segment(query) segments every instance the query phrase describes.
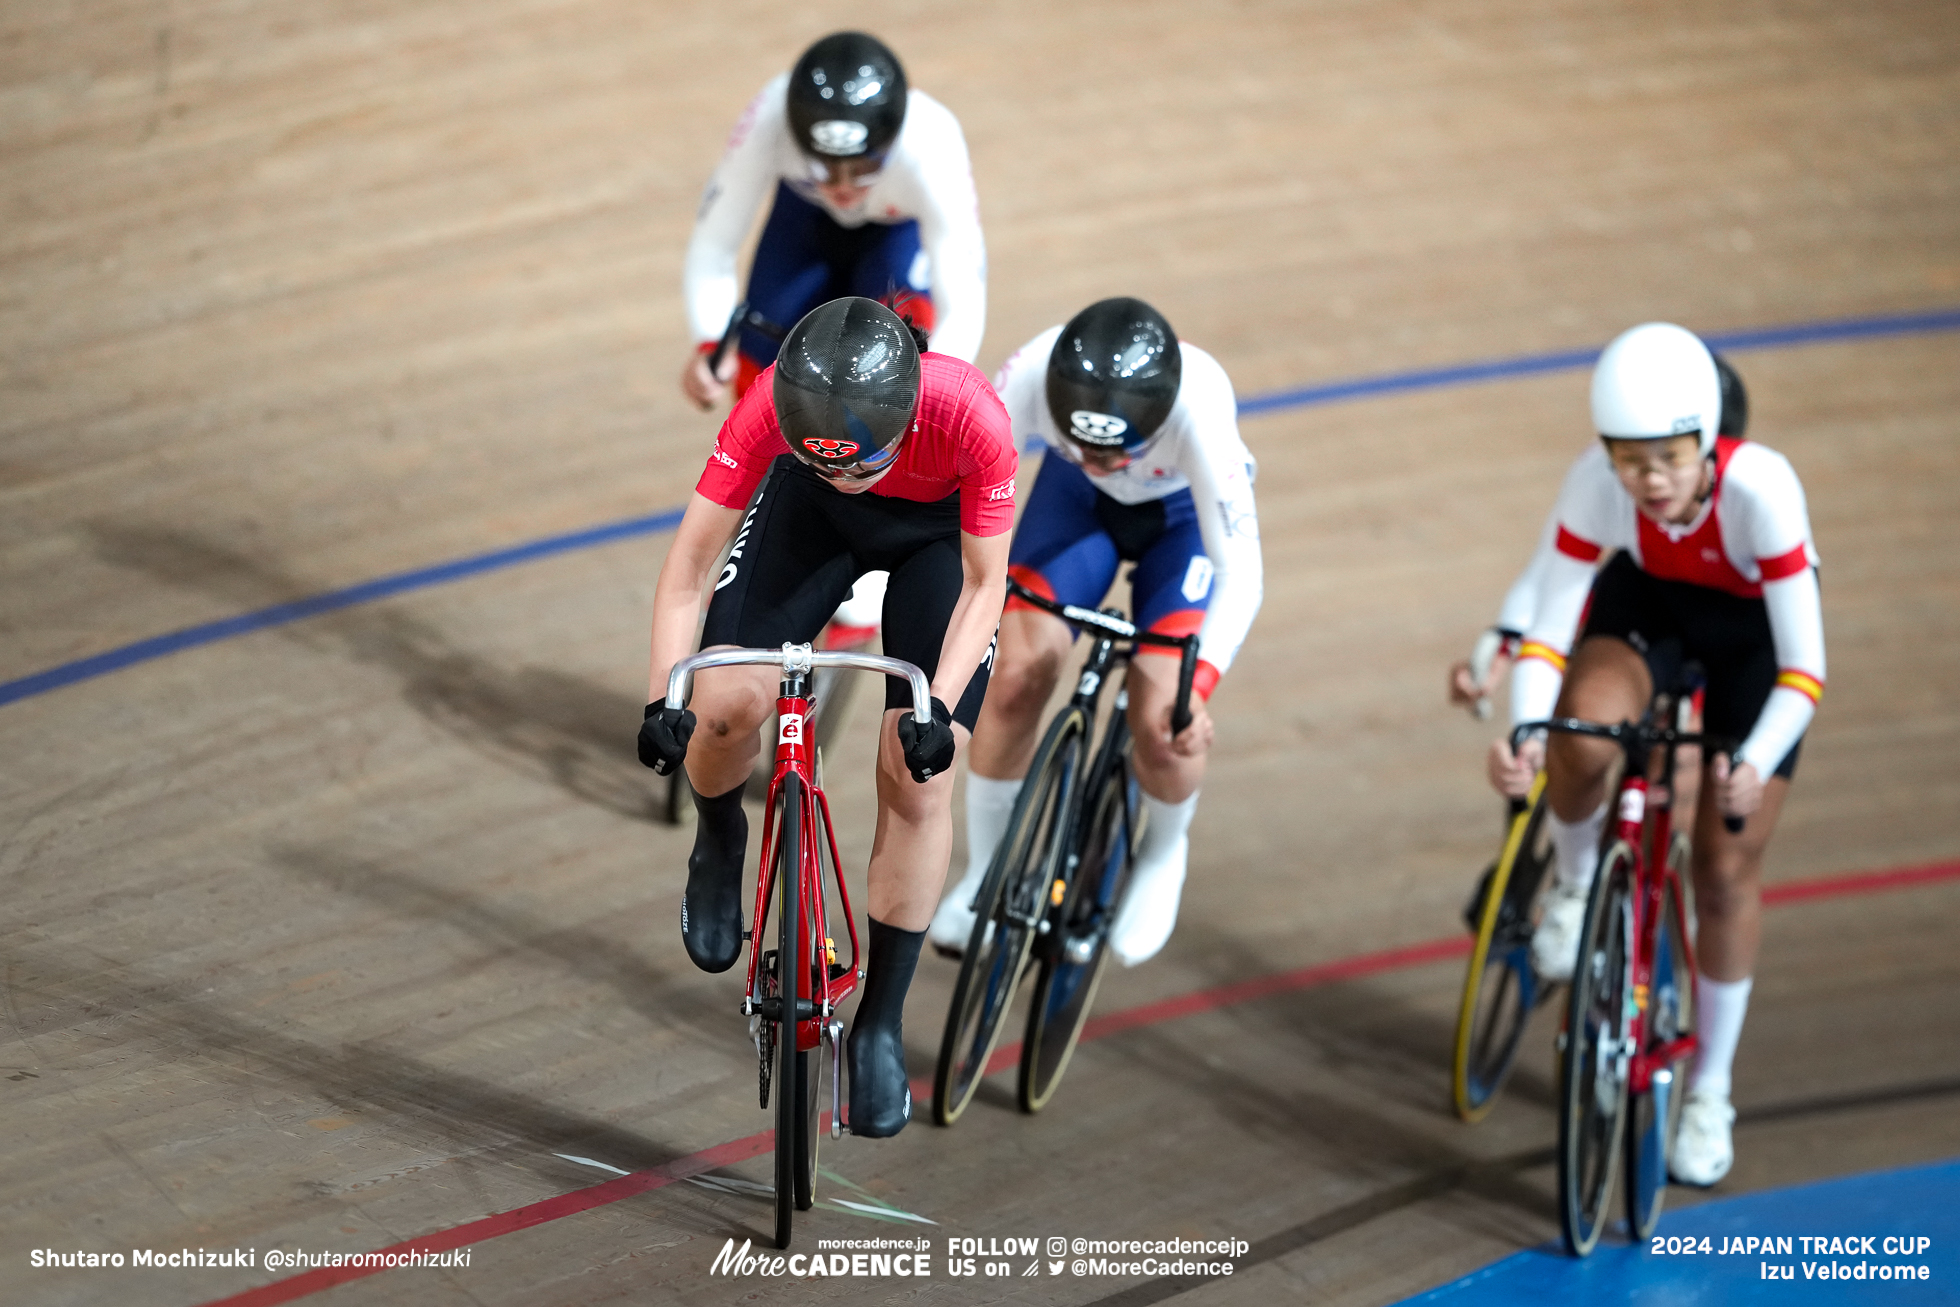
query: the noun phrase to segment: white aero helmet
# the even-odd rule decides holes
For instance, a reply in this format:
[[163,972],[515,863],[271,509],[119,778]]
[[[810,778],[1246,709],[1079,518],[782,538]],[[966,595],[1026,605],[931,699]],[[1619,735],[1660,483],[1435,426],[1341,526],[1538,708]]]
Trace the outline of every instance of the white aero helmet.
[[1696,335],[1677,325],[1657,322],[1638,325],[1615,338],[1601,354],[1592,376],[1591,407],[1595,429],[1607,439],[1660,439],[1683,434],[1698,434],[1702,456],[1711,455],[1721,419],[1721,384],[1713,354]]

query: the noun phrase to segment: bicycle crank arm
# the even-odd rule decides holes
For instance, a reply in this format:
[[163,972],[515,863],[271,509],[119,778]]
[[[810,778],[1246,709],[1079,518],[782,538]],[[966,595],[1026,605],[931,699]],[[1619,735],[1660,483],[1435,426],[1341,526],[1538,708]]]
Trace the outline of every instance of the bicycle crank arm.
[[833,1103],[831,1116],[830,1133],[833,1140],[841,1139],[843,1132],[841,1084],[843,1072],[843,1046],[841,1021],[831,1020],[828,1025],[826,1033],[831,1045],[833,1065],[832,1088]]
[[[753,1012],[768,1021],[781,1021],[781,998],[770,997],[756,1000],[753,1005]],[[796,1019],[800,1021],[812,1019],[818,1016],[818,1007],[814,1000],[798,998],[795,1005]]]

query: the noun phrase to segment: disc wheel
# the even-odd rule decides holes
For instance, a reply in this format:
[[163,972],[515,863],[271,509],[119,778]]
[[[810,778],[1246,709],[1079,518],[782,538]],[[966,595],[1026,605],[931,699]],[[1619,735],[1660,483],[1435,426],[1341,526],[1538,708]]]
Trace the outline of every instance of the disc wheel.
[[1603,858],[1590,895],[1568,1003],[1561,1059],[1558,1181],[1562,1233],[1567,1250],[1577,1257],[1590,1254],[1608,1220],[1621,1155],[1620,1138],[1625,1116],[1629,1059],[1630,961],[1632,942],[1632,849],[1617,841]]
[[[1634,1240],[1643,1241],[1652,1234],[1664,1206],[1669,1162],[1686,1088],[1684,1055],[1665,1068],[1657,1068],[1649,1090],[1629,1098],[1625,1166],[1628,1224]],[[1676,832],[1668,863],[1673,874],[1664,883],[1651,977],[1647,1042],[1649,1048],[1661,1047],[1695,1031],[1695,985],[1687,932],[1690,909],[1680,888],[1688,884],[1690,848],[1686,834]]]
[[1071,798],[1077,786],[1088,724],[1086,714],[1071,705],[1052,722],[1017,797],[1007,829],[975,900],[975,921],[956,980],[935,1071],[933,1111],[936,1123],[952,1125],[966,1108],[985,1073],[1028,956],[1036,925],[1048,910],[1048,889],[1059,874]]
[[1090,1010],[1108,956],[1107,937],[1111,921],[1128,883],[1133,864],[1131,835],[1132,781],[1128,768],[1120,762],[1104,769],[1089,797],[1088,820],[1081,826],[1061,910],[1051,918],[1057,924],[1043,945],[1038,979],[1031,1000],[1027,1033],[1023,1043],[1017,1089],[1019,1107],[1030,1114],[1042,1110],[1061,1081]]
[[1552,858],[1544,797],[1545,776],[1541,770],[1527,798],[1511,816],[1500,853],[1481,886],[1474,913],[1475,940],[1465,975],[1452,1056],[1452,1106],[1461,1120],[1475,1123],[1488,1114],[1514,1065],[1528,1018],[1549,987],[1536,973],[1529,958],[1534,904]]
[[802,1137],[807,1105],[797,1031],[797,1001],[811,988],[799,899],[798,862],[800,849],[802,793],[799,779],[793,774],[786,777],[780,791],[781,814],[776,859],[776,888],[780,911],[776,959],[778,970],[778,1003],[775,1040],[778,1063],[776,1070],[775,1175],[776,1246],[781,1250],[790,1247],[794,1211],[799,1202],[798,1169],[809,1163]]

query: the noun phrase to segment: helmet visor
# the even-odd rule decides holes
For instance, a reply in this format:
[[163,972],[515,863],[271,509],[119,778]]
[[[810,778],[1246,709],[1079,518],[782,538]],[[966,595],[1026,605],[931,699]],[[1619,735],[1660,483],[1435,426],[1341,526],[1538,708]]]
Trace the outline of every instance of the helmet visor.
[[829,481],[847,484],[862,482],[876,478],[891,467],[904,444],[903,436],[883,449],[864,453],[861,457],[838,456],[822,446],[838,444],[834,441],[806,440],[802,443],[808,452],[799,451],[799,458],[822,478]]

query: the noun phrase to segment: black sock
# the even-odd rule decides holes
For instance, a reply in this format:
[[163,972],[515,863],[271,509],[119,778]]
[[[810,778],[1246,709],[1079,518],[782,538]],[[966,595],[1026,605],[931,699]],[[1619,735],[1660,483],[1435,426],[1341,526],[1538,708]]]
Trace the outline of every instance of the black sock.
[[743,806],[745,785],[739,785],[720,796],[708,797],[695,792],[693,798],[698,817],[695,846],[699,852],[707,842],[715,853],[725,853],[732,847],[736,850],[745,849],[748,822]]
[[869,954],[866,980],[857,1005],[856,1026],[868,1026],[896,1034],[900,1031],[904,1001],[914,974],[926,931],[907,931],[874,919],[869,919]]

